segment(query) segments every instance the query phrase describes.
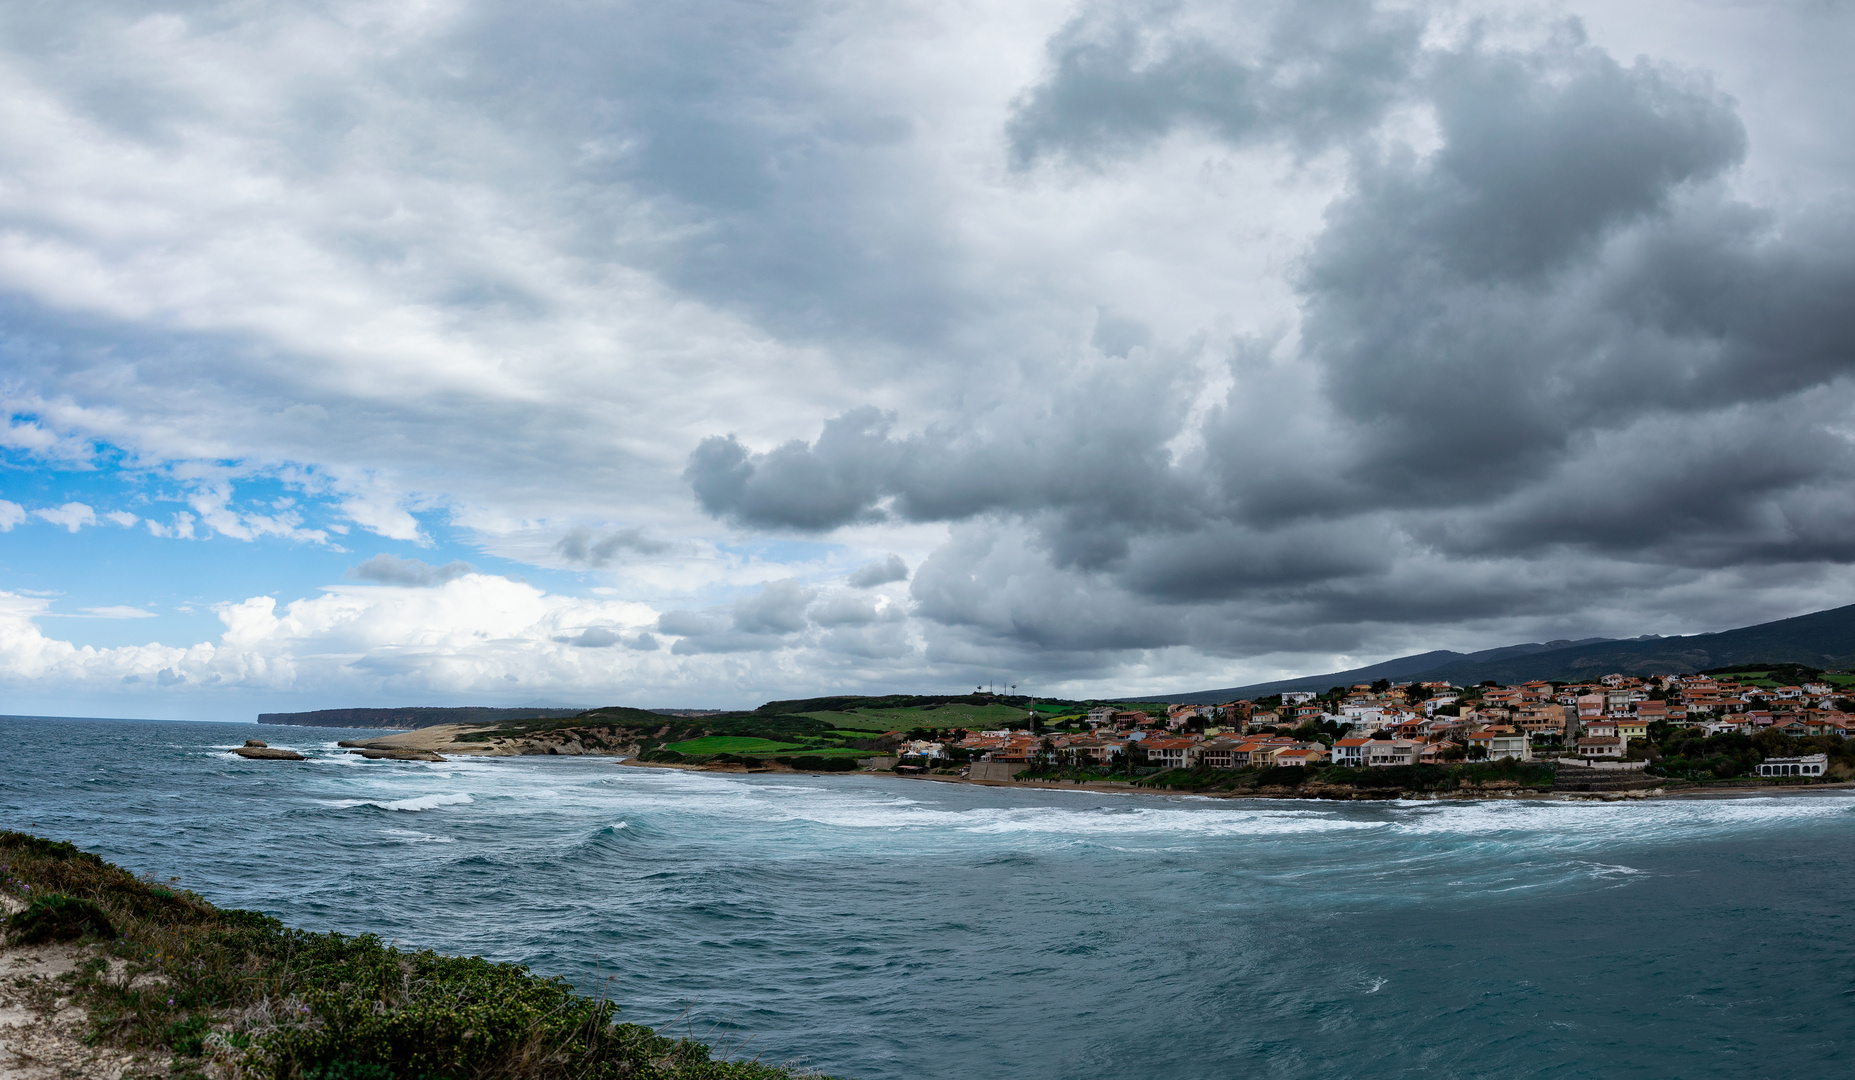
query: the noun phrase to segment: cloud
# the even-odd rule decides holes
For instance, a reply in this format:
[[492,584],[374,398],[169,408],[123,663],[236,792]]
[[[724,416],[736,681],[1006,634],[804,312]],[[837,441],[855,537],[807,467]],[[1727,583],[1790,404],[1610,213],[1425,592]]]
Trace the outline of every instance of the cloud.
[[336,481],[336,489],[341,492],[340,512],[362,528],[389,539],[419,543],[430,543],[417,521],[403,504],[406,496],[382,477],[370,471],[343,476]]
[[[327,530],[302,528],[303,514],[296,509],[286,509],[272,515],[233,507],[234,485],[228,480],[216,480],[200,484],[187,494],[186,501],[196,518],[190,517],[186,524],[190,533],[193,519],[216,534],[232,539],[250,542],[266,536],[314,544],[327,544]],[[179,535],[180,520],[176,519],[174,534]]]
[[113,511],[103,515],[104,518],[123,528],[131,528],[140,520],[135,514],[124,511]]
[[77,502],[67,502],[61,506],[42,508],[33,511],[34,515],[46,521],[64,528],[71,533],[75,533],[85,526],[97,524],[97,516],[90,506]]
[[101,607],[88,607],[81,609],[87,614],[98,618],[111,619],[136,619],[157,617],[156,613],[126,605],[116,605]]
[[151,518],[144,519],[144,524],[151,535],[160,538],[194,539],[195,535],[194,529],[195,517],[190,513],[182,511],[173,514],[170,523],[164,525]]
[[907,565],[898,555],[891,554],[884,560],[867,564],[852,573],[847,579],[847,583],[854,588],[867,589],[890,583],[907,580],[909,573]]
[[658,650],[660,645],[656,638],[649,633],[625,634],[616,629],[607,627],[589,627],[576,634],[556,636],[553,640],[581,648],[605,648],[620,646],[632,651],[649,652]]
[[1233,50],[1192,19],[1183,6],[1091,4],[1052,37],[1046,47],[1049,76],[1021,96],[1007,129],[1013,164],[1022,169],[1048,156],[1060,155],[1093,164],[1139,152],[1182,125],[1196,126],[1229,143],[1281,137],[1313,150],[1333,139],[1361,135],[1407,93],[1426,23],[1412,11],[1384,11],[1368,0],[1328,0],[1312,3],[1261,5],[1261,28],[1246,27],[1252,40]]
[[0,532],[9,532],[15,527],[26,520],[27,514],[23,507],[10,501],[0,500]]
[[658,555],[670,551],[672,547],[669,543],[647,537],[641,527],[619,530],[595,539],[591,530],[582,525],[570,530],[555,546],[555,551],[568,562],[594,568],[609,566],[621,551],[629,551],[644,555]]
[[602,627],[590,627],[577,634],[556,636],[553,640],[563,642],[581,648],[604,648],[619,644],[625,639],[618,631]]
[[678,610],[663,613],[655,627],[659,633],[678,637],[671,650],[676,656],[710,653],[765,652],[789,648],[796,644],[791,638],[811,628],[806,611],[819,592],[792,579],[762,583],[756,590],[741,595],[731,606],[700,611]]
[[428,588],[440,585],[475,572],[475,567],[466,562],[456,561],[440,566],[433,566],[415,558],[400,558],[387,553],[380,553],[349,569],[346,576],[352,580],[369,581],[386,585]]
[[[979,409],[952,423],[904,434],[905,413],[856,408],[826,422],[818,438],[757,451],[734,436],[709,438],[691,455],[684,475],[704,510],[739,527],[820,531],[897,521],[962,523],[995,516],[984,545],[950,542],[917,572],[916,614],[1002,655],[1028,649],[1024,664],[1078,667],[1153,649],[1362,648],[1351,622],[1457,623],[1519,611],[1556,619],[1553,591],[1627,580],[1631,559],[1663,568],[1635,579],[1651,590],[1753,563],[1789,565],[1801,580],[1855,560],[1838,538],[1855,461],[1834,410],[1847,406],[1855,319],[1826,300],[1853,285],[1844,221],[1810,209],[1787,221],[1737,201],[1722,181],[1745,163],[1750,142],[1734,103],[1702,75],[1647,59],[1623,65],[1570,21],[1515,33],[1422,34],[1422,22],[1349,4],[1357,19],[1324,18],[1325,36],[1272,22],[1246,50],[1201,31],[1189,7],[1091,9],[1051,39],[1049,78],[1021,96],[1009,131],[1020,168],[1060,155],[1098,169],[1130,167],[1185,127],[1236,148],[1276,140],[1300,153],[1340,147],[1350,180],[1326,210],[1295,281],[1304,313],[1289,356],[1263,342],[1233,341],[1224,352],[1228,390],[1204,409],[1181,365],[1101,319],[1094,344],[1125,373],[1119,381],[1083,368],[1055,392],[1065,424],[1014,425]],[[1038,591],[992,616],[1015,592],[979,573],[1009,549],[1012,580]],[[1184,440],[1168,422],[1196,416],[1201,425]],[[1463,560],[1496,560],[1501,576]]]

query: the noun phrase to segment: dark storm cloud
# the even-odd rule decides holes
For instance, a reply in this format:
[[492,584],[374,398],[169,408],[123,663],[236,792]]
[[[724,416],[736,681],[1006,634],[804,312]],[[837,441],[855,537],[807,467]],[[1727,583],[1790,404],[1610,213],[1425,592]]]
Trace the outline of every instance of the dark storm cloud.
[[673,547],[669,543],[648,537],[641,527],[618,530],[596,539],[591,530],[583,526],[572,528],[556,545],[554,550],[567,562],[598,569],[607,566],[624,550],[644,555],[657,555],[668,551]]
[[349,569],[346,574],[351,579],[390,585],[420,587],[435,587],[475,571],[475,567],[466,562],[456,561],[440,566],[433,566],[415,558],[401,558],[385,553],[380,553]]
[[[1095,344],[1121,371],[1071,398],[1052,390],[1056,421],[1018,427],[981,413],[960,426],[897,435],[897,417],[863,409],[827,422],[819,439],[756,452],[730,436],[706,440],[685,471],[703,509],[742,526],[813,531],[881,520],[1017,522],[1018,540],[967,526],[914,573],[915,610],[939,628],[930,655],[1021,648],[1051,671],[1145,649],[1359,648],[1378,625],[1575,616],[1599,584],[1621,595],[1653,595],[1738,566],[1790,566],[1797,581],[1855,560],[1855,458],[1844,422],[1855,346],[1855,230],[1846,216],[1761,210],[1736,201],[1724,182],[1747,156],[1749,139],[1732,101],[1701,76],[1643,58],[1624,65],[1566,22],[1529,46],[1497,45],[1480,29],[1447,46],[1420,47],[1422,22],[1358,4],[1290,11],[1247,49],[1186,29],[1175,9],[1091,10],[1049,42],[1050,77],[1021,96],[1008,134],[1019,167],[1055,154],[1090,163],[1135,159],[1166,133],[1190,126],[1237,145],[1264,139],[1344,149],[1351,175],[1302,265],[1298,368],[1287,369],[1236,341],[1228,349],[1233,389],[1205,421],[1199,450],[1169,445],[1191,402],[1138,323],[1102,313]],[[1378,126],[1406,106],[1433,118],[1435,148],[1419,153]]]
[[1417,52],[1424,21],[1410,14],[1377,12],[1370,0],[1325,0],[1286,5],[1274,12],[1253,59],[1238,56],[1179,21],[1175,5],[1095,6],[1066,25],[1047,46],[1050,76],[1022,98],[1008,128],[1013,163],[1022,168],[1045,156],[1057,154],[1094,163],[1140,150],[1182,125],[1199,126],[1232,143],[1284,136],[1308,149],[1358,133],[1376,122],[1404,88]]
[[872,408],[858,409],[826,422],[818,439],[809,444],[797,440],[757,454],[731,436],[706,438],[691,456],[684,474],[704,511],[748,527],[820,531],[858,522],[959,520],[990,512],[1039,513],[1054,510],[1067,517],[1062,559],[1091,565],[1119,551],[1120,539],[1091,535],[1090,520],[1164,522],[1186,509],[1164,442],[1174,434],[1181,370],[1173,358],[1157,357],[1092,372],[1078,369],[1033,418],[1011,409],[972,419],[966,431],[935,429],[911,435],[893,435],[894,417]]
[[[569,176],[560,197],[582,201],[586,218],[620,227],[635,210],[618,192],[636,192],[677,227],[615,253],[647,265],[681,290],[750,314],[762,324],[790,334],[935,340],[949,332],[959,312],[985,300],[962,287],[944,226],[918,199],[896,197],[923,186],[908,102],[869,92],[847,94],[830,80],[842,74],[845,26],[819,32],[830,19],[879,23],[881,19],[810,2],[771,4],[727,1],[696,7],[650,3],[483,5],[443,45],[445,65],[470,68],[467,86],[447,77],[437,91],[489,101],[498,114],[546,138],[536,149]],[[604,245],[614,229],[592,228],[584,241],[594,255],[616,254]]]
[[1662,227],[1679,190],[1738,161],[1744,134],[1728,107],[1706,88],[1641,64],[1627,70],[1588,46],[1573,45],[1527,55],[1469,53],[1440,60],[1433,96],[1444,145],[1429,161],[1363,159],[1356,172],[1357,192],[1330,212],[1330,225],[1313,251],[1306,280],[1308,350],[1324,368],[1325,394],[1364,438],[1352,476],[1379,498],[1479,496],[1534,474],[1576,431],[1640,411],[1677,372],[1632,347],[1649,327],[1606,296],[1604,244],[1635,226]]

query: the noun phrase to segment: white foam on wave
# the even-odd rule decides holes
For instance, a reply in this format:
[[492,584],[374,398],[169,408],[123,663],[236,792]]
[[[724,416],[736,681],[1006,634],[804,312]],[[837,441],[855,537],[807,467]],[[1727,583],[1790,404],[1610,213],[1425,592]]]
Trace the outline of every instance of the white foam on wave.
[[1855,797],[1769,797],[1726,799],[1656,799],[1607,802],[1539,800],[1402,803],[1395,806],[1396,831],[1402,834],[1479,835],[1502,833],[1538,834],[1570,842],[1610,840],[1625,832],[1648,838],[1666,831],[1738,831],[1747,827],[1818,822],[1855,813]]
[[1343,816],[1334,810],[1297,807],[1238,807],[1210,800],[1189,805],[1140,805],[1130,801],[1111,806],[1077,807],[1038,805],[1011,807],[949,807],[945,802],[912,798],[892,792],[792,785],[755,785],[723,780],[715,774],[696,774],[706,781],[676,783],[642,801],[650,808],[690,810],[692,797],[699,798],[705,813],[745,816],[757,821],[809,823],[838,829],[927,831],[974,835],[1120,836],[1193,837],[1282,835],[1386,828],[1385,822]]
[[370,806],[387,810],[407,812],[419,812],[447,806],[470,804],[476,801],[467,793],[436,793],[389,801],[369,799],[346,799],[318,800],[321,804],[337,809],[345,809],[361,806]]
[[437,836],[412,830],[398,829],[387,829],[382,831],[382,835],[393,837],[403,843],[453,843],[457,841],[454,837]]

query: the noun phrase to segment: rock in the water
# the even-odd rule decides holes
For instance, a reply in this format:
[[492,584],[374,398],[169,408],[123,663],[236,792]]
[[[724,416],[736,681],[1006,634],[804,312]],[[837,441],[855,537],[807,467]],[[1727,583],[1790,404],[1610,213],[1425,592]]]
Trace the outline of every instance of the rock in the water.
[[350,753],[359,755],[369,760],[389,760],[412,761],[443,762],[448,760],[435,752],[422,750],[386,750],[362,747],[351,749]]
[[243,758],[261,760],[282,760],[301,761],[308,760],[305,756],[290,750],[278,748],[271,748],[261,745],[255,747],[248,745],[244,747],[236,748],[231,752]]
[[267,748],[268,744],[266,742],[254,739],[248,739],[245,743],[246,748]]

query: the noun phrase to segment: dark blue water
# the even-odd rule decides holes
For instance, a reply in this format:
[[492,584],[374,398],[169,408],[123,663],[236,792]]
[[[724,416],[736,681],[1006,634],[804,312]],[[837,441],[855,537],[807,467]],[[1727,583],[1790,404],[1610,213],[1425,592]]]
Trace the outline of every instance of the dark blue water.
[[[521,961],[617,998],[629,1019],[694,1035],[732,1052],[858,1078],[1565,1077],[1847,1077],[1855,1031],[1855,799],[1845,795],[1632,804],[1533,802],[1333,805],[986,789],[859,776],[758,778],[626,768],[605,759],[526,758],[432,764],[359,762],[333,748],[348,732],[179,723],[0,719],[0,824],[74,841],[138,872],[176,877],[220,904],[262,909],[304,928],[372,931],[407,944]],[[315,763],[244,762],[223,751],[251,736],[318,755]]]

